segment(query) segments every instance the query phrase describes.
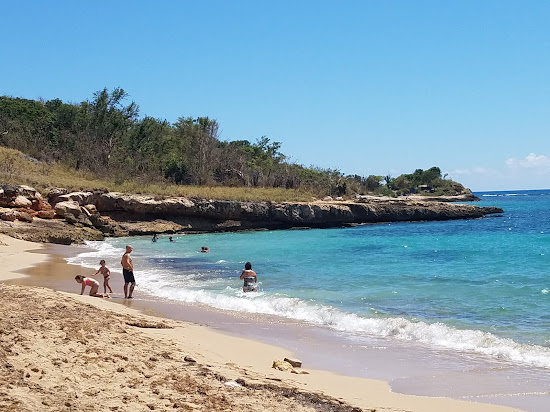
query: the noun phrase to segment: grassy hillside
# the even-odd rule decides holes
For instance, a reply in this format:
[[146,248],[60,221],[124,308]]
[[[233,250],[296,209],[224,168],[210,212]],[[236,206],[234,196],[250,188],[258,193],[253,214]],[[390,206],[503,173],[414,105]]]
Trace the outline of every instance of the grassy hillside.
[[312,193],[300,190],[290,190],[279,188],[218,187],[179,185],[160,183],[143,182],[136,180],[112,181],[98,179],[90,173],[80,171],[55,163],[40,162],[18,151],[0,146],[0,183],[22,184],[31,186],[44,193],[49,187],[62,187],[71,191],[105,189],[118,192],[147,194],[154,196],[179,196],[212,199],[218,199],[248,201],[308,201],[312,199]]
[[[6,161],[1,164],[5,178],[42,187],[53,185],[75,189],[82,188],[107,188],[112,191],[143,192],[159,195],[178,195],[222,199],[290,201],[309,200],[312,195],[318,198],[327,196],[351,198],[358,194],[396,196],[413,194],[456,195],[467,191],[460,183],[452,181],[435,166],[426,170],[420,169],[396,177],[375,175],[345,175],[337,169],[325,169],[313,166],[308,167],[292,162],[281,150],[281,144],[263,136],[252,142],[243,138],[227,141],[220,139],[220,126],[216,120],[208,117],[180,117],[173,123],[148,116],[140,117],[137,103],[127,101],[128,96],[122,88],[116,88],[110,92],[106,88],[95,93],[92,99],[76,103],[64,103],[60,99],[44,100],[32,100],[0,95],[0,146],[18,150],[37,159],[33,164],[23,162],[19,156],[5,152]],[[365,146],[365,158],[377,155]]]

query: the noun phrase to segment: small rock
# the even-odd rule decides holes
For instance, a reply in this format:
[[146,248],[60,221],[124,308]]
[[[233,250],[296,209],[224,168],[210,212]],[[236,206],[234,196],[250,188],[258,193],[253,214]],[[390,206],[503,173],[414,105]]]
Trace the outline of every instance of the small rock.
[[82,213],[78,202],[72,201],[65,201],[55,204],[55,210],[56,214],[62,217],[66,217],[68,215],[72,215],[73,217],[77,217]]
[[283,371],[289,371],[293,370],[293,366],[289,363],[285,361],[278,360],[274,360],[272,365],[272,369],[273,368]]
[[42,199],[38,200],[34,200],[33,199],[31,208],[36,211],[48,211],[52,210],[52,208],[50,204],[46,201]]
[[23,196],[19,195],[13,200],[12,205],[14,207],[20,207],[27,208],[32,206],[32,201]]
[[37,217],[44,219],[53,219],[55,216],[55,211],[53,210],[39,210],[37,213]]
[[17,212],[17,219],[21,221],[29,223],[33,221],[33,217],[31,214],[24,212]]
[[192,357],[188,355],[187,354],[184,358],[185,361],[193,363],[196,363],[196,360]]
[[231,387],[241,387],[241,385],[235,381],[227,381],[226,383],[225,381],[225,385]]
[[89,226],[89,227],[93,226],[92,222],[87,218],[85,214],[81,214],[76,218],[78,223],[79,223],[85,226]]
[[15,221],[17,217],[17,213],[14,211],[10,211],[0,214],[0,219],[6,221]]
[[78,222],[77,218],[73,215],[72,214],[68,214],[64,216],[65,220],[69,223],[74,224]]
[[48,193],[47,197],[50,202],[57,203],[56,201],[58,197],[64,195],[68,193],[68,190],[64,188],[51,188]]
[[297,359],[291,358],[284,358],[284,362],[285,361],[289,363],[294,367],[301,367],[303,362]]
[[88,213],[88,216],[90,216],[98,213],[96,206],[93,204],[88,204],[82,207],[84,208],[81,209],[85,209]]

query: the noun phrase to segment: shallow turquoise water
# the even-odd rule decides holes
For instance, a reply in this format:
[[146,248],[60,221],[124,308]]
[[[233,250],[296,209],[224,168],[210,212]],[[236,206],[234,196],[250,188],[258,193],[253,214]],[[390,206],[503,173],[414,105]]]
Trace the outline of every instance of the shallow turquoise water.
[[[414,342],[461,351],[481,353],[517,362],[550,368],[550,191],[479,192],[483,200],[476,204],[501,206],[505,214],[474,220],[380,224],[341,229],[269,231],[195,235],[175,235],[172,244],[165,235],[154,244],[149,238],[111,239],[105,242],[90,243],[97,251],[80,255],[71,261],[89,267],[96,267],[100,258],[105,258],[112,270],[117,270],[124,245],[130,242],[133,246],[138,288],[157,296],[181,301],[202,303],[218,308],[276,315],[330,327],[338,331]],[[239,275],[246,261],[251,261],[261,281],[259,293],[242,293]],[[212,252],[207,254],[197,252],[205,244]]]

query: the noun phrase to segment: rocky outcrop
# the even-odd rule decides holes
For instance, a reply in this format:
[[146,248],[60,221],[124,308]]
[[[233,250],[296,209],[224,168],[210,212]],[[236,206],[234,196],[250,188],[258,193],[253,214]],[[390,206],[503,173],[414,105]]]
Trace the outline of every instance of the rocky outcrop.
[[5,207],[30,207],[34,202],[38,202],[43,199],[41,194],[33,188],[28,186],[22,185],[17,186],[13,185],[0,185],[0,206]]
[[75,201],[93,203],[102,215],[108,215],[118,221],[130,221],[134,220],[149,221],[160,219],[171,221],[180,225],[183,230],[206,230],[279,229],[297,227],[313,227],[322,228],[371,223],[402,221],[441,220],[477,218],[493,213],[501,213],[503,209],[480,207],[472,205],[454,204],[440,202],[391,200],[366,202],[362,203],[352,202],[281,203],[263,202],[245,202],[181,198],[157,199],[153,197],[118,193],[80,193],[66,195]]
[[34,218],[32,222],[28,223],[17,220],[12,222],[0,221],[0,232],[15,238],[30,241],[44,243],[51,243],[67,245],[75,243],[82,243],[86,240],[103,240],[104,236],[99,230],[92,228],[72,225],[63,220],[55,219],[38,219]]
[[[35,220],[37,225],[47,226],[46,220],[52,220],[70,226],[75,234],[74,241],[90,238],[96,239],[105,236],[122,236],[161,233],[248,230],[255,229],[322,228],[385,222],[464,219],[478,218],[493,213],[503,213],[502,209],[413,199],[398,199],[362,198],[358,201],[320,201],[309,203],[248,202],[196,199],[178,197],[162,199],[149,196],[107,192],[68,192],[62,189],[51,190],[46,201],[39,193],[28,187],[0,186],[0,204],[10,208],[3,212],[0,208],[0,218],[10,222]],[[15,205],[27,205],[22,208]]]
[[[76,242],[80,243],[86,240],[101,240],[105,237],[99,221],[97,227],[91,222],[90,215],[83,212],[83,208],[76,202],[66,205],[60,204],[54,209],[50,203],[35,189],[27,186],[0,185],[0,233],[4,233],[17,238],[39,242],[50,243],[70,244]],[[108,230],[109,234],[114,234],[115,230]]]

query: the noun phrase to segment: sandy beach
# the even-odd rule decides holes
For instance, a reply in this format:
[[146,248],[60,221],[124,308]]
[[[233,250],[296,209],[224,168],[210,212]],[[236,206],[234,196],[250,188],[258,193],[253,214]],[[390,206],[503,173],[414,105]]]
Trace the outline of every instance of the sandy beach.
[[[59,256],[34,253],[41,245],[0,236],[1,282],[20,277],[31,270],[35,286],[0,283],[3,300],[0,331],[0,357],[2,363],[0,409],[23,411],[39,410],[66,411],[106,410],[119,411],[174,410],[233,411],[426,411],[481,411],[490,412],[519,410],[507,407],[443,398],[422,397],[392,393],[385,381],[344,376],[303,366],[304,374],[272,369],[273,361],[294,357],[287,349],[223,333],[201,324],[149,315],[138,305],[121,304],[124,299],[104,299],[78,295],[79,289],[75,283],[75,293],[62,292],[55,286],[74,277],[74,269],[63,263]],[[113,282],[113,289],[120,290],[120,284]],[[59,269],[64,264],[68,269]]]

